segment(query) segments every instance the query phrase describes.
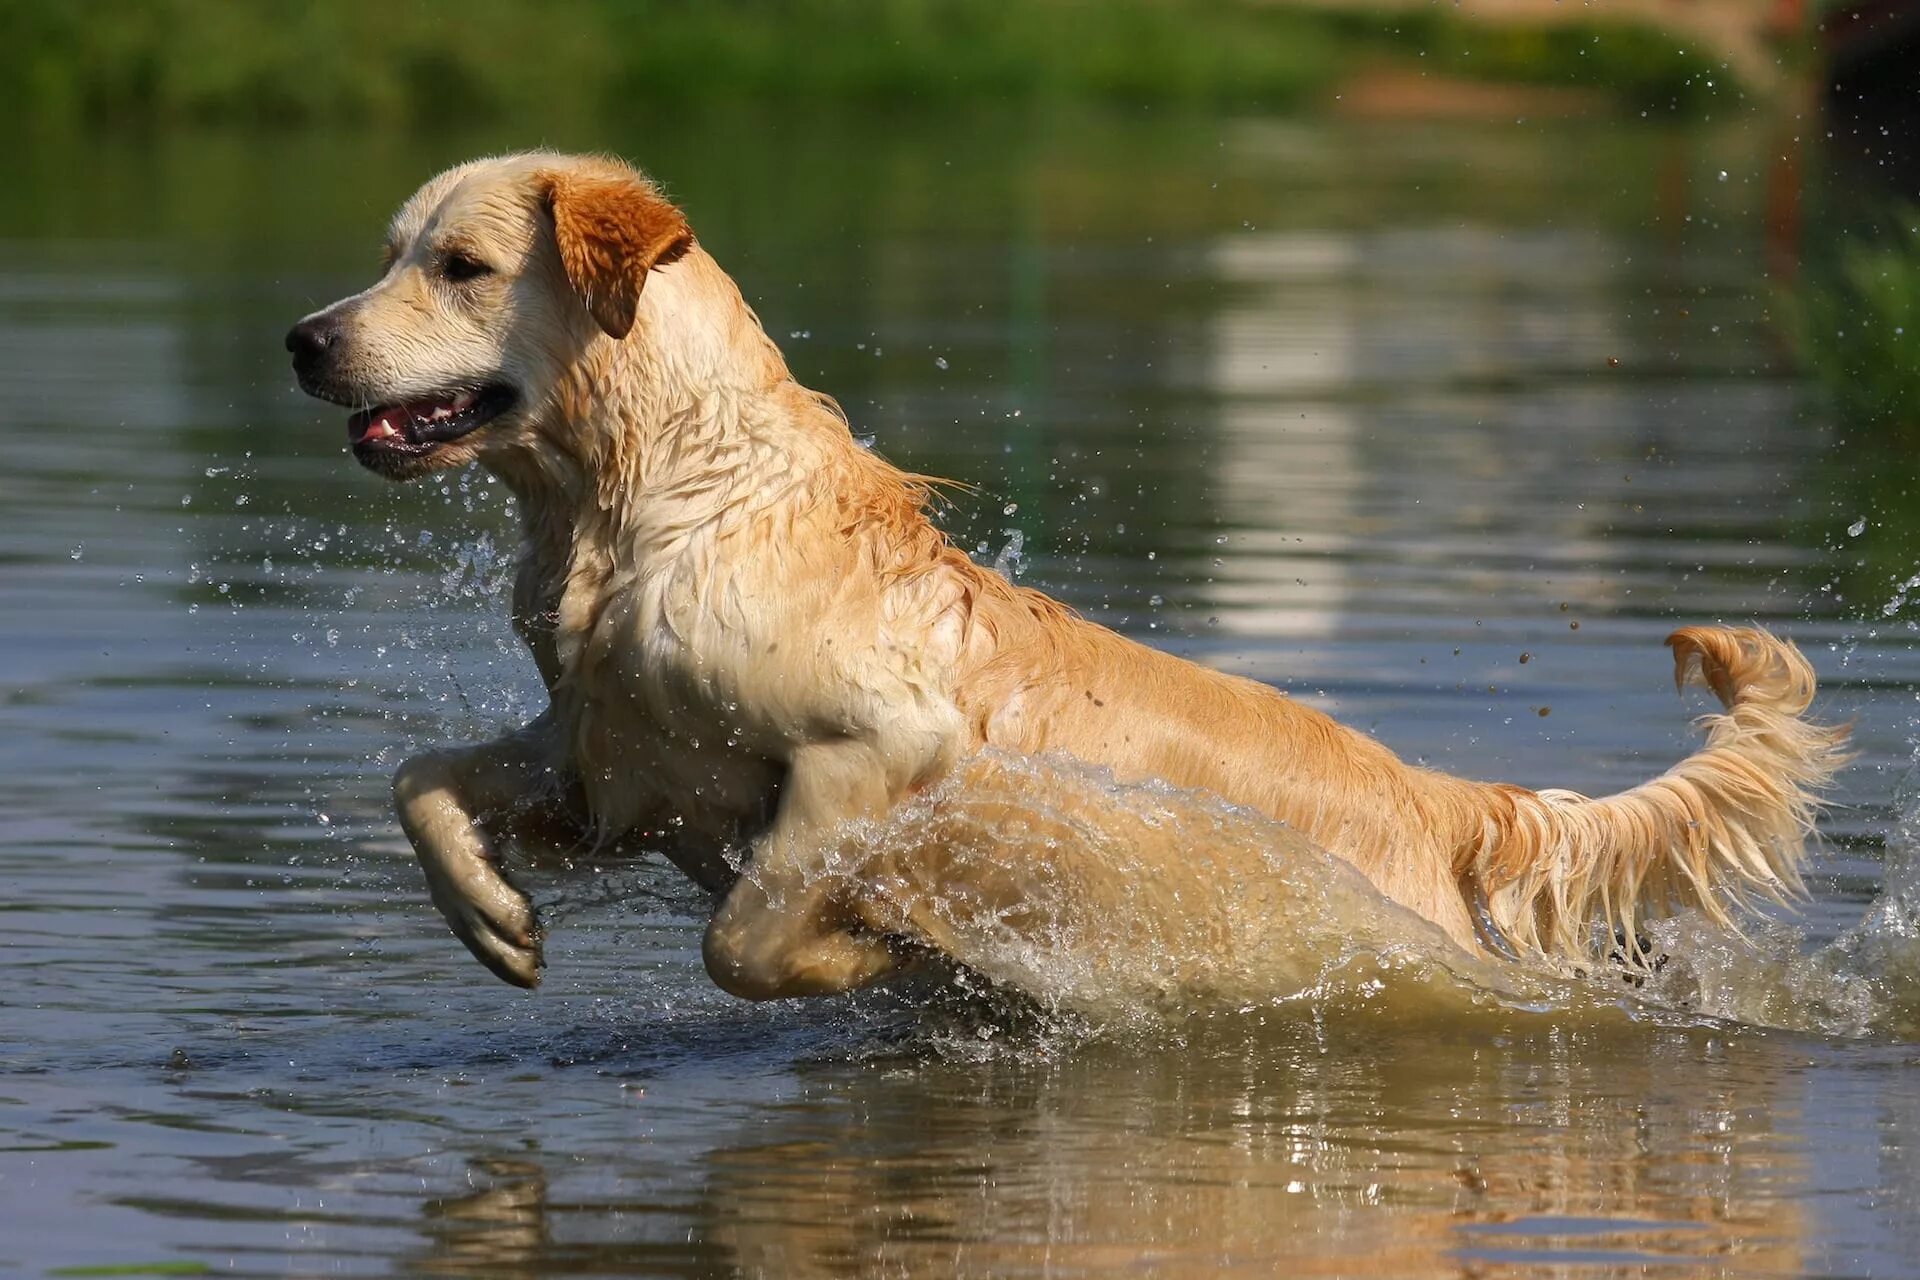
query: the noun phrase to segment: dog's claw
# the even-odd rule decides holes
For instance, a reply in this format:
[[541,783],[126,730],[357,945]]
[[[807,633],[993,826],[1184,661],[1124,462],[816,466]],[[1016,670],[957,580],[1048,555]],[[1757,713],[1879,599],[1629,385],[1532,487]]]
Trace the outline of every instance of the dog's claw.
[[494,921],[478,913],[468,912],[454,927],[454,931],[475,957],[493,974],[509,984],[526,989],[536,988],[541,980],[544,967],[541,932],[536,924],[510,938]]
[[494,864],[482,858],[460,859],[453,867],[439,860],[422,858],[431,897],[452,930],[479,962],[502,981],[528,990],[539,986],[543,970],[542,934],[529,899],[506,879]]

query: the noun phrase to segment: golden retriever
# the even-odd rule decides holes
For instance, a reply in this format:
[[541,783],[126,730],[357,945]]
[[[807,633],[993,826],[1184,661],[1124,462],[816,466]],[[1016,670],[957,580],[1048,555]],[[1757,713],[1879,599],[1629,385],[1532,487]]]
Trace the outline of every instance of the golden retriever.
[[1130,780],[1157,779],[1263,812],[1359,867],[1383,892],[1477,954],[1583,956],[1617,930],[1633,960],[1644,914],[1690,905],[1723,922],[1744,899],[1795,895],[1820,787],[1840,761],[1844,731],[1805,721],[1814,679],[1798,650],[1761,630],[1690,626],[1670,636],[1681,680],[1695,674],[1724,702],[1701,750],[1653,781],[1604,799],[1471,781],[1404,763],[1384,746],[1273,690],[1139,645],[973,563],[928,518],[929,484],[858,445],[833,401],[798,384],[731,279],[698,243],[682,213],[643,175],[613,159],[536,152],[473,161],[430,179],[390,223],[384,272],[370,288],[302,319],[286,339],[303,390],[349,409],[348,441],[362,464],[397,481],[477,461],[517,494],[526,528],[512,611],[551,696],[547,712],[500,740],[410,758],[393,780],[397,808],[438,908],[475,956],[505,981],[532,987],[541,977],[541,936],[528,900],[504,877],[495,849],[506,834],[559,844],[670,832],[669,857],[720,900],[704,936],[704,963],[722,988],[749,999],[845,992],[892,972],[912,949],[852,877],[826,874],[852,820],[878,817],[988,750],[1063,754]]

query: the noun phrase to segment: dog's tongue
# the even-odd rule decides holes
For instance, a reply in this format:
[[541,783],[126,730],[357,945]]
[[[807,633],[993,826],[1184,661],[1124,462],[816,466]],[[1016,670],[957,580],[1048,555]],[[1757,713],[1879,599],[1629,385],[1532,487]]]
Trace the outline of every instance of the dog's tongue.
[[350,429],[356,429],[353,439],[360,442],[411,438],[409,428],[417,430],[452,418],[471,406],[475,398],[472,393],[462,392],[455,396],[427,398],[374,409],[350,421]]

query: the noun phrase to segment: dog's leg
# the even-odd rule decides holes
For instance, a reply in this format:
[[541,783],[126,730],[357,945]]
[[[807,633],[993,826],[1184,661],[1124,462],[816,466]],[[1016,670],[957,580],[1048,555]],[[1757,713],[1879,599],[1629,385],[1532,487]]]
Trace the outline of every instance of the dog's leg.
[[835,994],[862,987],[894,969],[897,960],[884,938],[860,932],[847,895],[850,886],[827,862],[838,846],[831,835],[846,820],[883,813],[893,800],[884,757],[871,745],[858,739],[805,745],[793,756],[773,826],[755,844],[751,863],[716,912],[704,936],[703,955],[710,976],[727,992],[748,999]]
[[551,728],[544,717],[518,732],[478,746],[426,753],[403,762],[393,780],[397,813],[426,876],[432,901],[467,948],[498,978],[526,989],[538,985],[542,967],[541,938],[530,901],[504,875],[495,851],[495,834],[511,833],[558,843],[577,837],[584,828],[569,802],[559,773]]

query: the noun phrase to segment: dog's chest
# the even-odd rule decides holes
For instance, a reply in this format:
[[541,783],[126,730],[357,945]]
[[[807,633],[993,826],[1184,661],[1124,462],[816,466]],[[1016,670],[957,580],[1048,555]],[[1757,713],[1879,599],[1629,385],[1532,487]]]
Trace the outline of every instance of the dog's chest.
[[763,816],[782,773],[795,728],[767,655],[780,647],[726,600],[726,584],[666,573],[625,578],[587,610],[560,604],[554,645],[562,676],[554,692],[570,723],[574,763],[598,820],[616,828],[644,821],[649,808],[662,807],[692,828],[725,837]]

